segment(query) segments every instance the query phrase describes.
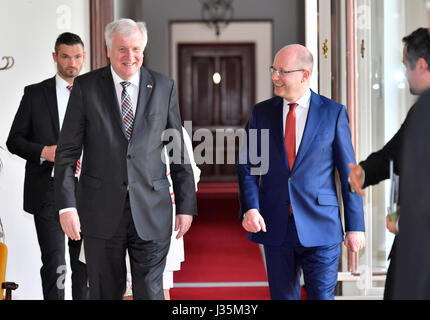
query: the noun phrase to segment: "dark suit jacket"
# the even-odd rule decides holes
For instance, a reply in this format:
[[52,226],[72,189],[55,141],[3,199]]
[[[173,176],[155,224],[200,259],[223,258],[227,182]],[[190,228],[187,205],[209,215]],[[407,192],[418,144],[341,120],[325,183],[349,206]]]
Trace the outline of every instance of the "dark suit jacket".
[[[400,176],[401,156],[405,132],[410,125],[410,119],[414,112],[415,108],[415,103],[410,109],[404,121],[399,129],[389,142],[386,143],[383,148],[369,155],[367,159],[359,163],[365,171],[365,180],[362,188],[364,188],[370,185],[375,185],[384,180],[389,178],[389,173],[390,161],[393,160],[393,165],[394,173]],[[393,243],[388,259],[390,259],[396,250],[397,236]],[[391,281],[391,272],[387,276],[387,280]]]
[[[171,236],[172,220],[172,207],[165,165],[161,160],[162,150],[165,144],[161,139],[163,131],[167,129],[174,129],[181,139],[177,143],[182,142],[182,129],[174,81],[162,75],[142,67],[140,74],[140,88],[131,141],[126,140],[110,67],[108,66],[75,78],[56,153],[55,172],[55,181],[56,203],[59,209],[76,207],[80,218],[82,235],[106,239],[113,237],[122,216],[128,190],[132,214],[137,233],[143,240],[166,239]],[[197,210],[192,169],[190,165],[172,163],[170,167],[177,209],[176,213],[195,215]],[[74,164],[80,156],[83,147],[82,169],[76,198],[74,192]],[[183,148],[180,159],[183,160]]]
[[414,112],[409,119],[409,125],[405,132],[405,142],[401,155],[401,169],[402,175],[400,179],[401,217],[399,224],[399,230],[395,271],[393,283],[393,299],[430,299],[430,200],[430,128],[429,124],[430,114],[430,90],[427,90],[416,103]]
[[415,105],[413,105],[409,111],[403,123],[400,128],[387,144],[385,144],[383,148],[369,155],[367,159],[359,163],[363,168],[365,172],[365,179],[363,187],[364,188],[370,185],[378,184],[379,182],[389,178],[389,166],[390,160],[393,160],[394,171],[398,176],[400,173],[400,158],[403,142],[405,131],[409,124],[409,120],[415,109]]
[[59,120],[56,96],[56,84],[55,77],[54,77],[35,84],[25,87],[24,94],[14,120],[6,143],[9,151],[27,160],[26,165],[24,187],[24,210],[33,214],[37,214],[40,210],[48,187],[48,183],[52,173],[53,163],[45,161],[40,165],[40,160],[41,152],[44,146],[57,144],[59,132]]
[[[245,148],[240,151],[240,162],[237,167],[240,192],[239,197],[242,215],[250,209],[258,209],[265,221],[268,232],[249,233],[249,237],[252,241],[268,245],[280,245],[284,241],[288,222],[288,210],[291,203],[300,244],[307,247],[334,245],[343,241],[343,232],[335,183],[335,168],[338,169],[341,183],[346,231],[364,231],[364,218],[361,196],[348,191],[349,163],[355,162],[346,108],[330,99],[312,92],[309,110],[303,137],[292,170],[289,167],[284,140],[283,127],[283,100],[278,96],[255,105],[246,128],[249,146],[256,146],[252,148],[247,148],[247,155],[243,155]],[[251,169],[258,166],[251,163],[250,156],[257,150],[262,153],[263,143],[268,145],[268,155],[264,155],[268,161],[268,171],[260,175],[253,175]],[[261,141],[253,142],[249,132],[256,129],[259,135],[265,129],[269,129],[268,142]]]

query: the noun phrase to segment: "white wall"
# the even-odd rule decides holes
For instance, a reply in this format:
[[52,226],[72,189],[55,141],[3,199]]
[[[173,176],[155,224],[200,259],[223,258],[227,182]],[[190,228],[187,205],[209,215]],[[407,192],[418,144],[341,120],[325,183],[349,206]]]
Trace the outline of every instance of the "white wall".
[[[43,299],[39,271],[41,266],[40,253],[34,225],[33,216],[22,211],[22,198],[25,161],[18,157],[7,152],[5,144],[10,127],[20,102],[23,92],[23,88],[27,85],[39,82],[54,75],[57,70],[52,60],[52,53],[57,36],[62,32],[69,31],[80,35],[86,47],[87,57],[83,72],[89,71],[90,62],[89,49],[90,37],[89,0],[0,0],[0,58],[4,56],[14,56],[15,64],[12,69],[0,72],[0,146],[6,150],[0,150],[0,157],[3,163],[3,168],[0,174],[0,215],[6,235],[5,241],[9,250],[6,280],[19,283],[19,289],[13,293],[13,299]],[[66,279],[66,298],[71,298],[70,285],[70,279]],[[0,62],[0,66],[4,66],[4,62]]]

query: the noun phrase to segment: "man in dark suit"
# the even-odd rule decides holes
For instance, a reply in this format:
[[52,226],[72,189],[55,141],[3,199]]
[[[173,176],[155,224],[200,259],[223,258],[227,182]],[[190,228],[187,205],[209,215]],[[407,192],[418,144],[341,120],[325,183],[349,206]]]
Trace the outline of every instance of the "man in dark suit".
[[[313,56],[304,46],[290,44],[277,53],[271,68],[275,97],[255,105],[247,125],[247,147],[241,148],[238,169],[242,225],[249,233],[248,238],[264,246],[271,299],[300,299],[299,270],[303,269],[306,290],[308,299],[334,299],[334,289],[337,282],[340,244],[344,239],[335,182],[335,168],[339,173],[343,200],[346,232],[345,245],[357,253],[364,245],[364,221],[362,199],[348,190],[348,163],[355,159],[348,122],[347,110],[344,106],[311,91],[309,87],[313,63]],[[253,172],[256,167],[249,155],[264,152],[264,146],[268,146],[268,154],[260,154],[268,164],[267,172]],[[257,132],[258,139],[254,141],[252,131]],[[267,139],[263,133],[265,128],[269,130]]]
[[[41,275],[44,299],[64,299],[64,287],[63,282],[66,263],[65,258],[65,236],[60,225],[59,216],[54,204],[54,170],[55,152],[58,138],[74,79],[78,76],[85,60],[85,54],[83,42],[78,35],[70,33],[63,33],[56,40],[53,58],[57,65],[57,73],[55,77],[45,80],[40,83],[25,87],[22,100],[12,125],[7,142],[9,151],[27,160],[26,165],[24,188],[24,210],[34,215],[34,219],[41,253],[42,262]],[[86,299],[88,295],[86,266],[78,260],[82,241],[68,241],[72,274],[72,293],[73,299]]]
[[[363,189],[370,185],[374,185],[388,178],[389,178],[389,168],[390,160],[392,160],[394,165],[394,172],[400,176],[400,182],[404,177],[404,173],[400,171],[402,167],[401,154],[405,145],[404,141],[412,141],[410,140],[405,140],[405,133],[411,125],[410,120],[415,112],[416,104],[414,104],[409,111],[405,120],[398,131],[386,145],[380,150],[373,153],[364,161],[358,165],[350,164],[351,169],[350,176],[350,184],[353,189],[364,197]],[[403,63],[406,68],[406,76],[408,80],[411,94],[420,95],[426,90],[430,88],[430,38],[427,28],[420,28],[403,38],[404,46],[404,52]],[[396,236],[389,257],[391,261],[388,269],[386,282],[385,284],[384,299],[388,300],[392,298],[392,287],[396,256],[397,240]],[[387,226],[390,231],[397,234],[397,222],[399,217],[392,223],[387,215]],[[406,208],[402,203],[401,207]]]
[[[403,177],[400,181],[400,196],[402,200],[402,217],[399,222],[401,232],[398,236],[397,255],[395,270],[393,274],[393,299],[417,299],[430,300],[430,225],[428,196],[430,191],[429,178],[430,147],[428,118],[430,120],[430,88],[421,95],[415,106],[415,112],[410,118],[408,127],[405,131],[405,145],[400,156],[402,163],[401,169]],[[429,28],[430,35],[430,0],[425,0],[428,14]],[[427,67],[430,63],[427,58]]]
[[429,202],[430,186],[429,182],[430,172],[429,168],[430,158],[429,120],[430,116],[430,88],[420,98],[415,105],[415,112],[410,116],[409,123],[404,136],[405,143],[401,153],[401,167],[402,177],[400,181],[401,215],[399,223],[399,233],[397,237],[396,260],[391,262],[390,266],[395,263],[392,279],[392,298],[404,300],[430,300],[430,207]]
[[[89,278],[90,294],[91,299],[122,299],[126,288],[126,272],[125,257],[127,248],[130,257],[133,295],[133,299],[164,299],[162,284],[162,278],[172,231],[172,206],[165,164],[162,160],[162,149],[165,144],[160,137],[167,131],[175,133],[172,144],[180,151],[180,159],[170,164],[176,206],[176,223],[179,227],[179,238],[189,229],[196,211],[195,185],[191,166],[183,163],[184,157],[182,129],[174,81],[162,75],[142,67],[143,53],[148,38],[145,24],[128,19],[121,19],[106,25],[105,38],[111,65],[88,73],[76,79],[68,107],[58,145],[55,166],[56,176],[55,181],[56,201],[60,214],[60,221],[65,232],[71,239],[80,239],[81,225]],[[74,188],[73,167],[83,148],[82,172],[75,197]]]

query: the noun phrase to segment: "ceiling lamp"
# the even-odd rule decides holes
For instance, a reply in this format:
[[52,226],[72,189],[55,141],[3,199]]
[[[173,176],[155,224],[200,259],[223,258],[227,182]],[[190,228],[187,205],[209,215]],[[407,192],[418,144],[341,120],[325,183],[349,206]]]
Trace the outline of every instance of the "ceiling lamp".
[[226,27],[233,18],[234,10],[232,4],[233,0],[198,0],[202,3],[201,16],[203,21],[207,23],[210,27],[214,28],[217,38],[220,34],[220,29]]

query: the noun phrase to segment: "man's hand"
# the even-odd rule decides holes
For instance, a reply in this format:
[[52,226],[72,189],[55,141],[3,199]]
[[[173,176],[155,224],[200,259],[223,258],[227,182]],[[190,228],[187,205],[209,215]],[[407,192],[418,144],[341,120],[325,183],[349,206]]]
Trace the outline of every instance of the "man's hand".
[[176,237],[176,239],[178,239],[182,237],[189,229],[191,226],[193,220],[193,216],[191,215],[182,214],[178,214],[176,215],[175,226],[175,231],[178,231],[179,229],[179,232]]
[[359,252],[365,245],[365,237],[364,232],[358,231],[352,231],[346,233],[345,239],[344,243],[347,248],[353,252]]
[[50,162],[54,162],[55,160],[55,154],[57,146],[58,145],[53,145],[51,146],[45,146],[42,150],[40,158],[41,156],[41,158],[46,160]]
[[351,163],[350,162],[349,166],[351,170],[349,174],[349,182],[352,189],[356,192],[362,196],[364,196],[364,191],[362,190],[362,186],[364,182],[363,179],[363,171],[362,166]]
[[396,235],[398,234],[397,226],[397,222],[399,218],[398,214],[393,222],[391,219],[389,215],[387,215],[386,218],[386,228],[392,233]]
[[76,211],[68,211],[63,213],[60,216],[60,222],[62,229],[64,232],[70,239],[75,240],[79,240],[81,239],[80,235],[81,229],[79,217]]
[[266,226],[263,217],[262,217],[257,209],[250,209],[244,214],[244,218],[242,222],[242,225],[245,230],[249,232],[256,233],[260,231],[266,232]]

